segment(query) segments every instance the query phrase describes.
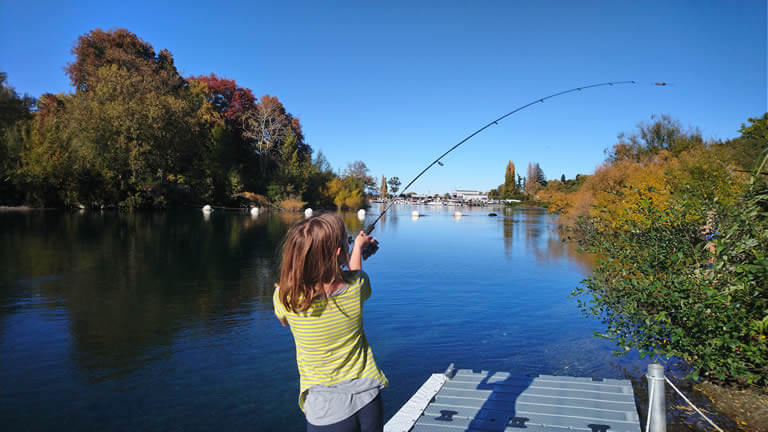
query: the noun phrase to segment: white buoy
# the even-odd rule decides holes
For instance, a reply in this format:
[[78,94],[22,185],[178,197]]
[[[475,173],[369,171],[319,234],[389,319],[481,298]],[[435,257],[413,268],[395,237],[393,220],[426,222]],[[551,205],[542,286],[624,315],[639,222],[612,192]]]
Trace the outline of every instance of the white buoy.
[[258,207],[251,207],[250,212],[251,215],[254,216],[258,216],[259,212],[260,211]]
[[306,218],[312,217],[313,213],[313,210],[311,208],[307,208],[306,210],[305,208],[304,214]]
[[214,210],[213,209],[210,205],[205,204],[207,205],[203,206],[202,211],[205,213],[210,213]]
[[415,218],[416,218],[420,217],[420,213],[416,210],[415,210],[411,212],[411,216]]
[[457,211],[455,212],[454,213],[454,218],[458,219],[462,217],[464,215],[461,212]]
[[366,210],[364,209],[359,209],[357,213],[357,218],[361,221],[363,221],[365,219],[366,215]]

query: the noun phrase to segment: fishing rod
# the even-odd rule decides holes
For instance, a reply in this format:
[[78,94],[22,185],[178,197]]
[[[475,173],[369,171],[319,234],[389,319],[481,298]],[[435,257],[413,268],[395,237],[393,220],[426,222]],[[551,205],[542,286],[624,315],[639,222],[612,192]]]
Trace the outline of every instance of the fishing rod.
[[[555,93],[542,98],[536,99],[511,111],[492,121],[469,135],[453,146],[434,160],[406,185],[399,194],[403,194],[411,185],[436,164],[442,166],[441,159],[472,138],[491,126],[496,125],[501,121],[510,116],[522,110],[538,103],[542,103],[546,100],[570,93],[598,87],[631,84],[637,84],[635,80],[617,81],[600,83],[582,86]],[[369,236],[379,221],[384,215],[395,203],[396,197],[394,196],[390,199],[388,204],[375,220],[363,231]],[[363,256],[369,256],[374,253],[378,247],[373,242],[371,246],[373,250],[368,251],[364,251]],[[666,86],[670,83],[662,82],[657,82],[652,85],[659,86]]]

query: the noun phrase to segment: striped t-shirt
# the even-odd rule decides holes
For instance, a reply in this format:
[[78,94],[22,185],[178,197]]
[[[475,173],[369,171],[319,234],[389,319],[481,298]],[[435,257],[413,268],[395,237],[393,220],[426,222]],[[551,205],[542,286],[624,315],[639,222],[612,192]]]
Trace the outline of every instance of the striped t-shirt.
[[388,383],[387,378],[377,367],[363,330],[362,322],[363,318],[362,310],[363,302],[371,296],[370,280],[363,271],[348,273],[350,282],[341,294],[327,297],[320,296],[314,300],[306,312],[289,312],[281,302],[279,296],[279,286],[274,290],[273,303],[276,316],[287,320],[295,340],[297,362],[300,379],[299,407],[304,411],[304,402],[308,388],[317,385],[332,385],[344,381],[362,378],[369,378],[377,380],[385,387]]

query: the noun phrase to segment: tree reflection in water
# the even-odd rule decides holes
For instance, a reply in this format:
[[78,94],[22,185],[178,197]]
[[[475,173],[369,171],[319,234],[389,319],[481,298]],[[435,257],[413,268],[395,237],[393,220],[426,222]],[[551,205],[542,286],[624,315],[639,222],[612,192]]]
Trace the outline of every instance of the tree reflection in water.
[[[0,260],[11,270],[4,275],[2,283],[14,288],[0,294],[2,310],[8,312],[15,297],[44,296],[43,308],[66,307],[76,360],[82,367],[91,371],[94,379],[131,372],[164,353],[180,330],[201,325],[220,330],[240,321],[225,316],[248,314],[253,307],[271,307],[271,294],[277,277],[275,247],[288,227],[282,216],[213,217],[206,223],[200,223],[201,215],[189,212],[178,212],[119,214],[64,214],[56,212],[3,215],[9,229],[2,230]],[[39,283],[21,286],[16,281],[41,278]],[[46,280],[52,274],[58,278]]]
[[575,243],[564,242],[557,224],[552,223],[554,216],[547,213],[546,209],[522,207],[518,208],[504,208],[503,231],[505,251],[505,255],[511,259],[515,245],[515,238],[523,237],[524,243],[519,245],[526,255],[532,253],[537,261],[554,263],[567,261],[578,264],[583,272],[589,273],[594,265],[594,256],[587,253],[580,253]]
[[[6,270],[0,280],[0,318],[16,310],[13,306],[19,299],[42,296],[41,308],[64,308],[75,351],[74,358],[92,379],[99,380],[129,373],[156,359],[167,355],[178,332],[202,326],[213,332],[225,332],[248,321],[241,318],[257,309],[271,309],[272,294],[279,275],[279,245],[289,226],[305,217],[300,213],[263,213],[256,217],[217,211],[204,223],[198,211],[147,213],[91,213],[33,212],[2,215],[5,228],[0,233],[0,260]],[[363,228],[354,214],[344,214],[344,220],[352,234]]]

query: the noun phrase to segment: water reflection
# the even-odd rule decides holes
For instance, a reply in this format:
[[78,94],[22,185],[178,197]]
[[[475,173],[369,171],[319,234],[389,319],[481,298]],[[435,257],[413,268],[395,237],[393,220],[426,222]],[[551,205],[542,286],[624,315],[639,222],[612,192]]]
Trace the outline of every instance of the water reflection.
[[[120,214],[37,212],[0,215],[0,419],[12,415],[18,429],[47,430],[57,422],[57,408],[72,414],[72,429],[94,428],[96,423],[110,430],[214,429],[204,421],[213,417],[227,429],[244,429],[257,424],[267,430],[294,430],[302,426],[292,390],[298,386],[293,347],[289,333],[275,321],[270,300],[278,274],[279,244],[290,225],[304,219],[303,213],[233,212],[217,210],[206,220],[198,210],[176,212]],[[395,383],[384,403],[387,414],[407,399],[427,375],[455,360],[460,367],[513,368],[550,372],[575,358],[570,352],[550,351],[572,333],[591,341],[591,331],[568,302],[567,293],[579,280],[589,264],[560,240],[551,216],[538,209],[494,209],[501,217],[488,218],[489,209],[463,207],[461,219],[454,218],[455,208],[395,206],[378,223],[375,234],[383,241],[382,249],[364,265],[373,276],[376,293],[366,311],[367,329],[378,359]],[[369,210],[362,222],[354,212],[342,215],[349,233],[357,233],[384,211],[382,204]],[[28,406],[43,405],[51,412],[42,416]],[[411,210],[418,210],[424,217],[409,221]],[[581,369],[601,362],[595,354]],[[119,422],[126,418],[138,419],[127,427]],[[44,402],[36,392],[48,388]],[[526,340],[546,341],[534,347]]]
[[578,264],[585,273],[590,273],[594,265],[594,257],[590,254],[580,253],[575,244],[565,242],[561,234],[561,228],[554,221],[555,217],[547,213],[544,209],[534,208],[504,208],[503,230],[505,254],[508,258],[512,258],[515,238],[522,235],[524,242],[522,246],[526,254],[533,253],[537,261],[554,263],[566,260]]
[[31,213],[19,215],[4,215],[0,254],[4,270],[2,278],[1,313],[10,313],[20,308],[11,305],[40,297],[39,306],[45,308],[65,307],[77,361],[96,380],[132,372],[158,356],[155,347],[169,347],[178,332],[191,326],[217,326],[216,330],[224,331],[237,320],[219,320],[223,315],[246,316],[253,307],[267,307],[277,275],[274,247],[285,233],[287,216],[234,217],[216,212],[203,224],[199,223],[200,214],[176,213],[85,215],[53,213]]

